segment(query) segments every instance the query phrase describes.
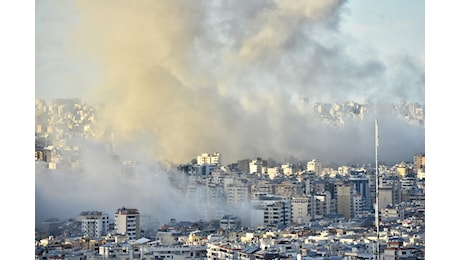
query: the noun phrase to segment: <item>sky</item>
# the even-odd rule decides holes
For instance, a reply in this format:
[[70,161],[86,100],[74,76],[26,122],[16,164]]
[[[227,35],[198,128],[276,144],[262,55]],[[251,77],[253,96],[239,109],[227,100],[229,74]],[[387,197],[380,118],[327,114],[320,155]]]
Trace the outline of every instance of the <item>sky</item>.
[[[381,60],[389,60],[391,56],[408,55],[425,65],[423,24],[419,22],[425,18],[427,22],[427,39],[426,65],[428,69],[426,84],[428,109],[426,113],[427,121],[427,141],[431,140],[428,151],[429,159],[428,170],[436,170],[449,174],[448,164],[442,162],[455,160],[455,153],[445,153],[447,144],[455,145],[456,140],[448,137],[456,136],[456,124],[454,120],[444,120],[438,115],[453,113],[456,100],[455,90],[458,83],[457,73],[454,64],[459,57],[457,51],[458,39],[451,33],[456,30],[457,8],[454,2],[440,4],[434,1],[426,1],[426,18],[420,10],[424,1],[348,1],[339,8],[343,13],[340,22],[341,28],[348,28],[342,35],[348,35],[344,44],[355,58],[360,57]],[[89,99],[88,95],[82,94],[99,82],[103,67],[100,60],[78,47],[69,51],[70,46],[69,39],[81,18],[73,1],[38,1],[32,6],[28,0],[2,3],[2,32],[9,37],[3,39],[1,52],[3,65],[10,72],[3,75],[2,84],[21,87],[3,88],[6,99],[1,103],[7,108],[15,107],[17,101],[26,98],[25,107],[30,106],[28,110],[16,110],[14,114],[8,109],[2,109],[2,118],[16,123],[17,118],[33,118],[33,98],[38,97],[48,99],[59,97],[68,97],[81,96]],[[25,167],[22,174],[10,175],[9,182],[17,186],[17,195],[26,193],[14,200],[8,199],[11,192],[4,188],[3,203],[5,207],[20,209],[17,205],[29,205],[17,219],[23,221],[24,233],[19,233],[10,226],[4,228],[11,229],[10,236],[4,238],[4,243],[8,243],[10,237],[16,235],[19,240],[34,227],[35,222],[28,220],[30,216],[27,208],[33,211],[33,199],[34,181],[24,183],[24,175],[35,170],[33,163],[29,168],[23,162],[23,157],[19,156],[33,140],[24,138],[33,127],[33,120],[29,120],[30,125],[23,128],[1,128],[6,135],[16,137],[5,140],[10,149],[2,151],[11,155],[9,166],[21,165]],[[434,198],[433,193],[454,190],[455,181],[446,183],[438,174],[431,176],[428,185],[431,189],[427,202],[431,209],[426,212],[432,224],[427,226],[427,241],[434,247],[446,246],[447,240],[437,241],[431,239],[447,228],[448,222],[437,222],[436,212],[443,212],[441,206]],[[406,27],[391,27],[399,21],[407,25],[415,26],[416,30],[398,31]],[[376,25],[384,30],[372,30],[372,24]],[[427,255],[440,255],[428,249]],[[34,85],[34,90],[23,90]],[[8,170],[15,171],[15,167]]]
[[[98,55],[87,50],[95,45],[96,37],[80,35],[76,35],[83,22],[91,10],[79,8],[79,2],[83,6],[83,1],[66,1],[45,0],[36,3],[35,31],[36,41],[36,96],[49,100],[62,97],[83,97],[89,100],[88,89],[93,88],[104,73],[104,66]],[[424,1],[399,1],[355,0],[353,1],[325,1],[336,9],[330,16],[337,17],[335,28],[325,33],[324,40],[345,46],[342,51],[349,52],[354,56],[345,58],[370,59],[389,59],[396,56],[410,56],[420,67],[424,65],[425,46],[424,41]],[[248,15],[261,9],[266,8],[271,1],[255,1],[239,6],[221,0],[220,4],[229,4],[229,9],[225,10],[219,5],[219,1],[194,1],[193,6],[196,19],[189,17],[183,19],[191,19],[198,24],[186,32],[197,41],[201,39],[221,45],[213,45],[215,55],[223,55],[219,52],[244,39],[243,32],[247,29],[247,34],[252,33],[248,23],[253,23],[255,19]],[[288,22],[295,23],[294,18],[279,17],[280,21],[271,20],[280,26],[276,29],[282,32],[287,30]],[[147,14],[143,13],[145,20],[132,20],[134,25],[140,30],[140,23],[155,22],[152,17],[150,22]],[[259,26],[273,26],[266,20],[253,27],[253,34],[258,30],[269,30]],[[100,8],[107,13],[111,12],[115,20],[117,15],[113,9],[95,6],[91,9]],[[293,34],[301,32],[292,29],[284,35],[294,40]],[[324,33],[323,24],[318,23],[318,33]],[[82,28],[87,33],[98,33],[93,26],[94,30]],[[92,26],[102,21],[85,20]],[[181,20],[177,19],[173,21],[164,21],[169,24],[174,23],[180,24]],[[104,35],[112,39],[121,35]],[[295,17],[293,13],[285,13],[286,16]],[[209,29],[208,34],[199,29]],[[131,12],[138,12],[134,6]],[[315,29],[307,32],[315,34]],[[225,30],[224,26],[234,31]],[[198,30],[195,35],[191,30]],[[182,8],[190,8],[183,4]],[[284,1],[279,1],[280,7]],[[89,39],[80,39],[87,36]],[[157,42],[158,39],[149,39]],[[127,12],[126,16],[133,14]],[[100,25],[110,27],[108,24]],[[286,48],[287,41],[283,43]],[[423,100],[423,95],[418,100]],[[259,31],[260,35],[265,32]]]

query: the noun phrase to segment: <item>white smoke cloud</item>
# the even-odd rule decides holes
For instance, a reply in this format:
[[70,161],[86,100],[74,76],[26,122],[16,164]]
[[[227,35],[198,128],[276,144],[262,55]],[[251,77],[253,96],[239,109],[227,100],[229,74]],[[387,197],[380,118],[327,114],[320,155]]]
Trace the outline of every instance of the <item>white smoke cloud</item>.
[[[116,159],[109,153],[104,145],[90,142],[81,142],[81,170],[62,169],[52,170],[46,169],[38,163],[36,171],[36,220],[38,225],[47,218],[56,217],[63,219],[76,217],[83,211],[93,210],[102,211],[109,214],[113,219],[113,213],[119,208],[123,206],[131,208],[136,208],[143,214],[152,216],[166,224],[170,218],[197,220],[204,218],[199,209],[197,202],[186,198],[184,188],[187,184],[186,179],[176,171],[168,172],[160,166],[159,162],[142,161],[142,156],[137,156],[136,152],[131,151],[131,157]],[[129,158],[136,158],[136,160],[129,160]]]
[[[86,93],[81,93],[84,101],[105,103],[107,110],[98,120],[99,127],[114,131],[114,150],[124,158],[131,158],[155,165],[156,161],[169,160],[179,163],[188,162],[203,152],[219,151],[225,164],[241,159],[260,157],[281,160],[292,157],[307,160],[316,158],[326,162],[344,163],[374,162],[374,119],[379,119],[381,136],[381,160],[390,163],[411,159],[414,154],[425,151],[424,126],[413,125],[391,116],[390,105],[401,100],[424,103],[424,66],[403,55],[391,61],[380,59],[377,54],[356,55],[348,37],[344,38],[340,30],[341,16],[347,6],[345,1],[307,1],[135,1],[77,1],[79,19],[72,39],[72,49],[92,57],[102,69],[99,81]],[[155,184],[164,184],[164,177],[155,175],[156,169],[138,169],[143,173],[136,179],[124,180],[118,167],[95,151],[85,159],[86,175],[60,181],[59,173],[49,177],[37,172],[37,209],[57,209],[72,205],[68,210],[77,213],[92,206],[101,208],[100,200],[91,200],[99,194],[108,211],[123,206],[149,205],[165,212],[178,201],[178,194]],[[372,104],[377,110],[362,121],[350,122],[339,128],[323,124],[310,109],[300,106],[297,102],[299,97],[307,97],[311,102],[341,102],[352,101]],[[100,183],[101,189],[96,188],[95,183]]]

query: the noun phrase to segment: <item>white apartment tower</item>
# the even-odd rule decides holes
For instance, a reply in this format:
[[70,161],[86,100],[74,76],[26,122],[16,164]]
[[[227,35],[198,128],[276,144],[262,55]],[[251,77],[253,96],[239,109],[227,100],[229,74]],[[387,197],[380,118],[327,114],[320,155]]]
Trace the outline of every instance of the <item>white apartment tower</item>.
[[311,213],[311,197],[303,196],[305,197],[293,197],[291,201],[291,207],[292,213],[291,211],[292,222],[298,224],[306,223],[307,222],[311,221],[312,218]]
[[282,171],[285,176],[291,176],[293,173],[293,165],[290,163],[284,163],[286,164],[282,164],[281,167]]
[[101,237],[107,234],[109,230],[109,219],[108,214],[97,211],[87,211],[82,213],[76,219],[81,222],[81,226],[84,237],[94,238]]
[[216,152],[216,153],[211,154],[207,153],[202,153],[201,155],[197,156],[197,164],[200,165],[220,165],[221,163],[221,154]]
[[365,200],[363,196],[359,193],[355,191],[354,190],[352,197],[352,217],[357,218],[361,218],[364,216]]
[[249,163],[249,173],[252,174],[262,174],[263,164],[263,163],[262,159],[258,158],[253,160]]
[[128,208],[123,207],[116,210],[114,215],[115,233],[120,234],[124,234],[128,235],[129,239],[136,239],[140,238],[140,215],[138,209]]
[[313,160],[307,163],[307,172],[313,172],[317,174],[315,175],[321,175],[323,168],[322,162],[317,160],[318,159],[313,159]]

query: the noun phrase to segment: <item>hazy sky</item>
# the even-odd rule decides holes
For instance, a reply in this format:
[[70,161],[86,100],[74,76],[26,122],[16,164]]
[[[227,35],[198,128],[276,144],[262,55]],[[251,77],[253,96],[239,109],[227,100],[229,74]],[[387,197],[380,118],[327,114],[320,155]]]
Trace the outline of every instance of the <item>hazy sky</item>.
[[[425,103],[424,1],[341,1],[337,0],[311,1],[256,0],[252,1],[69,1],[45,0],[36,2],[35,30],[35,96],[49,102],[55,98],[78,98],[87,103],[104,103],[108,111],[99,118],[98,124],[114,132],[114,150],[123,158],[143,161],[146,165],[164,159],[180,163],[188,162],[203,152],[221,152],[225,164],[248,158],[272,158],[281,162],[292,157],[303,160],[318,159],[327,163],[370,163],[374,161],[374,118],[379,120],[380,160],[387,163],[411,161],[413,155],[425,151],[425,128],[391,116],[390,105],[401,101]],[[163,179],[153,181],[149,175],[138,178],[143,187],[134,188],[141,195],[134,199],[128,189],[121,193],[115,191],[126,188],[126,183],[115,181],[122,177],[95,148],[84,151],[86,178],[58,180],[45,175],[36,175],[36,205],[40,206],[40,214],[51,213],[69,206],[81,205],[83,211],[87,205],[111,210],[122,202],[135,206],[147,203],[163,208],[165,201],[158,200],[157,186]],[[374,104],[375,112],[362,121],[349,122],[339,129],[323,124],[309,108],[315,102],[343,103],[349,101]],[[82,188],[86,191],[98,190],[102,201],[91,201],[91,194],[82,197]],[[109,176],[115,178],[109,186],[100,186]],[[299,98],[309,98],[306,106],[299,103]],[[167,195],[177,203],[176,194],[172,191]],[[72,207],[77,212],[81,207]],[[56,196],[64,192],[67,196]]]
[[[85,18],[74,0],[57,1],[53,0],[36,1],[36,26],[36,96],[48,100],[61,97],[83,97],[88,98],[86,92],[96,84],[103,74],[103,67],[100,63],[99,58],[90,53],[75,38],[75,33]],[[395,56],[408,55],[412,57],[423,65],[425,53],[425,6],[424,1],[416,0],[411,1],[407,0],[400,1],[394,0],[383,1],[373,0],[353,0],[340,3],[340,18],[337,38],[332,39],[346,45],[347,51],[353,52],[353,56],[362,57],[372,55],[380,59],[385,59]],[[243,8],[248,8],[248,3],[240,6],[233,5],[227,10],[215,10],[213,15],[218,15],[222,12],[229,16],[233,13],[243,15]],[[194,1],[194,4],[203,5],[203,10],[217,1]],[[252,1],[253,8],[263,8],[264,1]],[[238,33],[243,33],[246,28],[234,28]],[[221,19],[233,19],[222,15]],[[223,30],[216,25],[215,30]],[[249,21],[251,17],[243,17]],[[187,8],[185,3],[182,8]],[[222,4],[229,1],[221,1]],[[233,20],[234,24],[239,22]],[[207,19],[203,15],[202,19]],[[232,36],[236,36],[234,31]],[[221,31],[222,35],[226,33]]]

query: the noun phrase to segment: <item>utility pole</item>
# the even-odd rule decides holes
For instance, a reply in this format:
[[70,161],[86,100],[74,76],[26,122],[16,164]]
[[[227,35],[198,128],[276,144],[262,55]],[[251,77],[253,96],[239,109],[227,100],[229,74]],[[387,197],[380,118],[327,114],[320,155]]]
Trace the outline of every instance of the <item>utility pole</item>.
[[378,155],[379,138],[378,129],[378,121],[376,118],[375,123],[375,185],[376,189],[375,206],[375,214],[376,236],[376,244],[375,259],[379,260],[379,208],[379,176]]

